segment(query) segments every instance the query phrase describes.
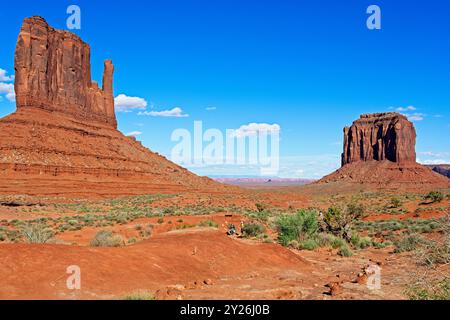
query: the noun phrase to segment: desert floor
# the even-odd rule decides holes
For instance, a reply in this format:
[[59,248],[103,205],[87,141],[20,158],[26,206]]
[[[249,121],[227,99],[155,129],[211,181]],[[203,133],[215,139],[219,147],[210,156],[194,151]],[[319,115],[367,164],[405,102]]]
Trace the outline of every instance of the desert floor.
[[[58,197],[0,196],[0,299],[113,299],[142,298],[167,299],[407,299],[418,294],[415,284],[426,280],[427,286],[449,274],[448,264],[436,262],[431,267],[423,258],[420,243],[443,242],[450,213],[449,190],[441,190],[444,199],[433,202],[425,200],[427,192],[365,191],[350,187],[339,192],[309,184],[309,186],[254,189],[222,194],[193,193],[158,194],[110,199],[97,198],[79,199]],[[294,214],[301,209],[313,208],[325,212],[331,206],[343,206],[356,202],[364,208],[364,216],[352,224],[352,228],[364,241],[349,243],[351,254],[343,254],[338,246],[324,244],[310,249],[292,243],[284,246],[280,244],[276,220],[281,216]],[[81,273],[81,289],[73,290],[67,288],[67,267],[79,266]],[[372,265],[379,267],[380,287],[368,286],[369,269]],[[109,243],[96,245],[93,241],[100,231],[108,231],[111,238]],[[256,224],[262,226],[257,234],[241,234],[241,226]],[[237,227],[238,235],[227,236],[229,223]]]

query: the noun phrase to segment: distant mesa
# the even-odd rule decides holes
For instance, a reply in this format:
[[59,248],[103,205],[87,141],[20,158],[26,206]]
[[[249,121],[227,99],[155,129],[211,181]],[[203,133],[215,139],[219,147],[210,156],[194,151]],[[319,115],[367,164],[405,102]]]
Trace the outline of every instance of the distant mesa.
[[67,31],[53,29],[42,17],[32,17],[24,20],[18,37],[15,55],[15,87],[17,108],[16,112],[0,119],[0,194],[18,194],[73,197],[96,197],[159,193],[172,193],[182,191],[212,191],[232,189],[206,177],[200,177],[156,154],[147,149],[134,139],[127,137],[117,130],[117,123],[114,108],[113,79],[114,66],[110,60],[104,62],[103,82],[101,89],[91,78],[90,47],[77,36]]
[[450,164],[441,164],[437,165],[427,165],[431,170],[449,178],[450,178]]
[[338,182],[347,183],[354,183],[384,188],[405,188],[409,189],[432,188],[445,188],[450,187],[450,180],[417,163],[415,150],[416,138],[416,132],[413,124],[403,115],[393,112],[364,114],[349,127],[344,127],[344,144],[342,156],[342,167],[333,173],[319,180],[317,184],[326,184]]

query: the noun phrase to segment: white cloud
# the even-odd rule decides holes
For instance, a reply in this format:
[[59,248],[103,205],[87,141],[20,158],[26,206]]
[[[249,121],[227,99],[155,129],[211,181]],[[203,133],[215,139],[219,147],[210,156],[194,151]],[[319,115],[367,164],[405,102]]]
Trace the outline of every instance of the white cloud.
[[142,134],[142,132],[138,131],[133,131],[128,133],[127,132],[126,136],[136,137]]
[[428,151],[424,152],[418,152],[418,154],[429,157],[437,158],[450,157],[450,152],[435,152]]
[[0,81],[2,82],[6,82],[13,81],[14,79],[14,75],[10,76],[7,76],[7,71],[3,69],[0,68]]
[[217,109],[216,107],[210,106],[211,107],[206,107],[205,110],[209,111],[213,111]]
[[234,131],[234,136],[240,138],[242,137],[253,136],[261,132],[271,133],[272,132],[279,132],[281,129],[280,125],[276,124],[256,123],[249,123],[251,124],[243,125]]
[[420,121],[424,120],[425,114],[421,113],[414,113],[412,114],[403,114],[411,121]]
[[6,97],[9,101],[14,102],[15,100],[14,84],[8,83],[0,82],[0,95],[5,95]]
[[119,112],[130,112],[133,110],[145,110],[147,106],[148,105],[146,100],[142,98],[138,97],[131,97],[127,96],[124,94],[120,94],[114,99],[115,105],[115,109]]
[[427,116],[423,113],[416,112],[412,112],[417,110],[417,108],[413,106],[408,106],[406,107],[389,107],[388,109],[396,111],[401,113],[405,116],[411,121],[420,121],[424,120],[425,116]]
[[409,107],[399,107],[395,109],[396,111],[401,112],[409,111],[413,111],[417,110],[416,107],[412,106],[407,106]]
[[450,162],[448,160],[440,159],[426,160],[422,160],[418,159],[418,162],[422,164],[428,165],[432,165],[445,164]]
[[424,152],[418,152],[419,157],[420,155],[420,160],[418,157],[417,162],[424,164],[432,165],[439,164],[446,164],[450,163],[450,152],[446,151],[437,152],[431,151],[428,151]]
[[139,112],[138,115],[142,115],[156,117],[175,117],[179,118],[182,117],[186,117],[190,116],[188,114],[184,114],[182,109],[178,107],[176,107],[174,108],[169,110],[157,111],[149,111]]

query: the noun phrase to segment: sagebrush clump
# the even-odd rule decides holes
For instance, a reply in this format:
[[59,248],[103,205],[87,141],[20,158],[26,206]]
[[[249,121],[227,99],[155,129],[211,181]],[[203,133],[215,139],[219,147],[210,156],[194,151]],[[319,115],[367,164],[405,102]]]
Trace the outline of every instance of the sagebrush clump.
[[98,231],[94,238],[91,242],[90,245],[94,247],[118,247],[123,245],[124,243],[123,237],[110,231],[104,230]]
[[[346,239],[341,236],[351,233],[345,230],[351,226],[351,222],[348,221],[342,222],[342,211],[336,212],[336,209],[330,209],[326,215],[321,214],[319,210],[311,209],[298,211],[295,215],[286,215],[279,217],[276,221],[279,242],[285,246],[289,246],[296,249],[313,250],[319,247],[329,246],[335,249],[339,249],[338,253],[343,256],[348,257],[353,255]],[[359,216],[363,214],[363,210],[358,206],[352,206],[348,209],[346,216]],[[360,247],[366,247],[369,241],[368,238],[358,239]],[[373,243],[370,239],[370,245]]]
[[43,244],[41,243],[46,243],[51,239],[53,238],[54,234],[53,230],[46,225],[44,224],[30,224],[23,226],[20,231],[23,238],[29,243],[37,244],[38,243]]
[[444,198],[444,196],[442,192],[436,191],[431,191],[425,196],[425,200],[427,200],[433,203],[437,202],[441,202]]
[[247,223],[242,226],[241,231],[242,235],[248,237],[256,237],[262,234],[264,234],[265,230],[265,228],[262,224],[256,223]]

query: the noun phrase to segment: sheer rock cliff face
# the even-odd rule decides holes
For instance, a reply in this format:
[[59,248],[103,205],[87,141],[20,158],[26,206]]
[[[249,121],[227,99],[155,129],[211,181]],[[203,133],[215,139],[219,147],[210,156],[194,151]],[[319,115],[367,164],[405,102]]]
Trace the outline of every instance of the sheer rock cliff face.
[[388,160],[392,162],[400,164],[415,163],[416,159],[415,147],[416,137],[416,133],[413,125],[405,116],[392,112],[387,113],[381,113],[361,115],[360,119],[354,121],[351,127],[344,128],[344,150],[342,156],[342,166],[351,163],[362,161],[370,161],[374,160],[379,161]]
[[49,26],[45,20],[39,17],[32,17],[24,20],[17,42],[15,57],[15,87],[17,106],[18,110],[25,108],[39,108],[63,113],[82,121],[94,121],[104,123],[115,128],[117,126],[114,109],[113,84],[113,74],[114,68],[110,60],[106,60],[104,65],[103,90],[99,88],[97,84],[91,80],[90,47],[77,36],[69,32],[55,29]]

